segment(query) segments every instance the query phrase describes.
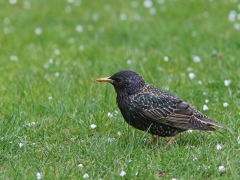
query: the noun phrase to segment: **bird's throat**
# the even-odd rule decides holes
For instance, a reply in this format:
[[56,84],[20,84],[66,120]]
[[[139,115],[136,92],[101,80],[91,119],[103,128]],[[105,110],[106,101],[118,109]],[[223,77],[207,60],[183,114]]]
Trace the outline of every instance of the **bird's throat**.
[[129,97],[128,93],[124,92],[119,92],[118,94],[117,92],[117,96],[116,100],[119,107],[120,108],[127,106],[129,102]]

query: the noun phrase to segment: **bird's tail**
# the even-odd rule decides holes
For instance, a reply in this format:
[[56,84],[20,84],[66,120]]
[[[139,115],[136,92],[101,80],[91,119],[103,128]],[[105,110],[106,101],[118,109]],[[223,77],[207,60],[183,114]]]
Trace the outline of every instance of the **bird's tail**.
[[215,121],[208,118],[204,118],[206,117],[199,119],[204,123],[205,123],[209,126],[214,126],[219,127],[225,129],[227,129],[225,126]]

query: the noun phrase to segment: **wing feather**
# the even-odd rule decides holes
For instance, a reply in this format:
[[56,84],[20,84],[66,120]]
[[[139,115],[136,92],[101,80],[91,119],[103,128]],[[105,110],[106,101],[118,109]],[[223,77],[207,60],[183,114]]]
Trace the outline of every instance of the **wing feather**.
[[[164,92],[161,97],[157,97],[152,94],[148,92],[139,95],[133,100],[138,103],[139,107],[145,107],[143,108],[139,108],[139,112],[142,116],[144,118],[162,124],[181,129],[185,129],[185,130],[189,129],[202,130],[213,130],[215,129],[209,126],[214,126],[223,127],[222,125],[210,119],[206,116],[201,113],[187,103],[178,98],[174,96],[170,98],[169,99],[169,95],[165,96]],[[147,98],[148,103],[142,103],[146,101],[141,101],[141,99],[145,99]]]

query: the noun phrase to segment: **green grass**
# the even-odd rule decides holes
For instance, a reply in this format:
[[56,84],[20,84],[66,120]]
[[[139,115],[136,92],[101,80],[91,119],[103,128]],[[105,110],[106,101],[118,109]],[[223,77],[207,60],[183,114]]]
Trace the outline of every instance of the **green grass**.
[[[56,0],[48,1],[18,0],[16,4],[11,4],[7,1],[0,1],[0,17],[1,21],[0,38],[0,179],[36,179],[36,172],[42,173],[44,179],[82,179],[86,172],[90,179],[171,179],[240,179],[240,145],[237,140],[240,130],[240,31],[234,27],[240,20],[228,21],[230,10],[240,13],[238,2],[232,1],[181,1],[169,0],[162,4],[157,1],[152,1],[152,7],[145,8],[142,1],[98,1],[76,0],[72,3]],[[177,95],[201,110],[206,103],[210,110],[204,112],[210,117],[227,126],[227,131],[219,130],[213,133],[195,131],[191,133],[185,132],[179,135],[177,139],[167,150],[162,149],[168,139],[162,138],[150,147],[141,148],[153,139],[149,134],[136,130],[125,123],[115,103],[116,95],[112,86],[93,81],[97,78],[111,75],[123,69],[131,69],[142,75],[147,82]],[[202,60],[198,63],[193,61],[193,56],[199,56]],[[159,170],[164,172],[163,178],[156,177]],[[187,75],[192,71],[196,77],[191,80]],[[224,80],[231,80],[230,86],[224,86]],[[82,32],[76,32],[77,25],[82,25]],[[35,28],[41,28],[41,34],[35,34]],[[217,170],[221,165],[227,169],[223,172]],[[91,129],[90,124],[97,124],[97,129]],[[122,170],[127,174],[123,177],[119,176]],[[114,113],[113,117],[108,117],[108,112]],[[217,144],[222,146],[221,150],[216,149]],[[223,106],[224,101],[228,103],[228,107]],[[164,61],[165,56],[169,57],[169,61]],[[84,164],[81,169],[78,164]],[[209,98],[209,103],[204,102]],[[34,122],[33,126],[27,125]],[[19,147],[20,142],[23,146]]]

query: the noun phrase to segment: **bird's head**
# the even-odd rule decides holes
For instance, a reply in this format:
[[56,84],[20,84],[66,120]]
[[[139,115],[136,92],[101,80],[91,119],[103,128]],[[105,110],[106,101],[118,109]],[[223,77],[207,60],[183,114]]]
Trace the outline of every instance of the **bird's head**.
[[130,95],[139,92],[144,85],[146,84],[142,77],[135,72],[129,70],[126,70],[115,73],[113,76],[102,78],[97,79],[97,81],[102,82],[108,82],[112,84],[118,94],[126,94]]

